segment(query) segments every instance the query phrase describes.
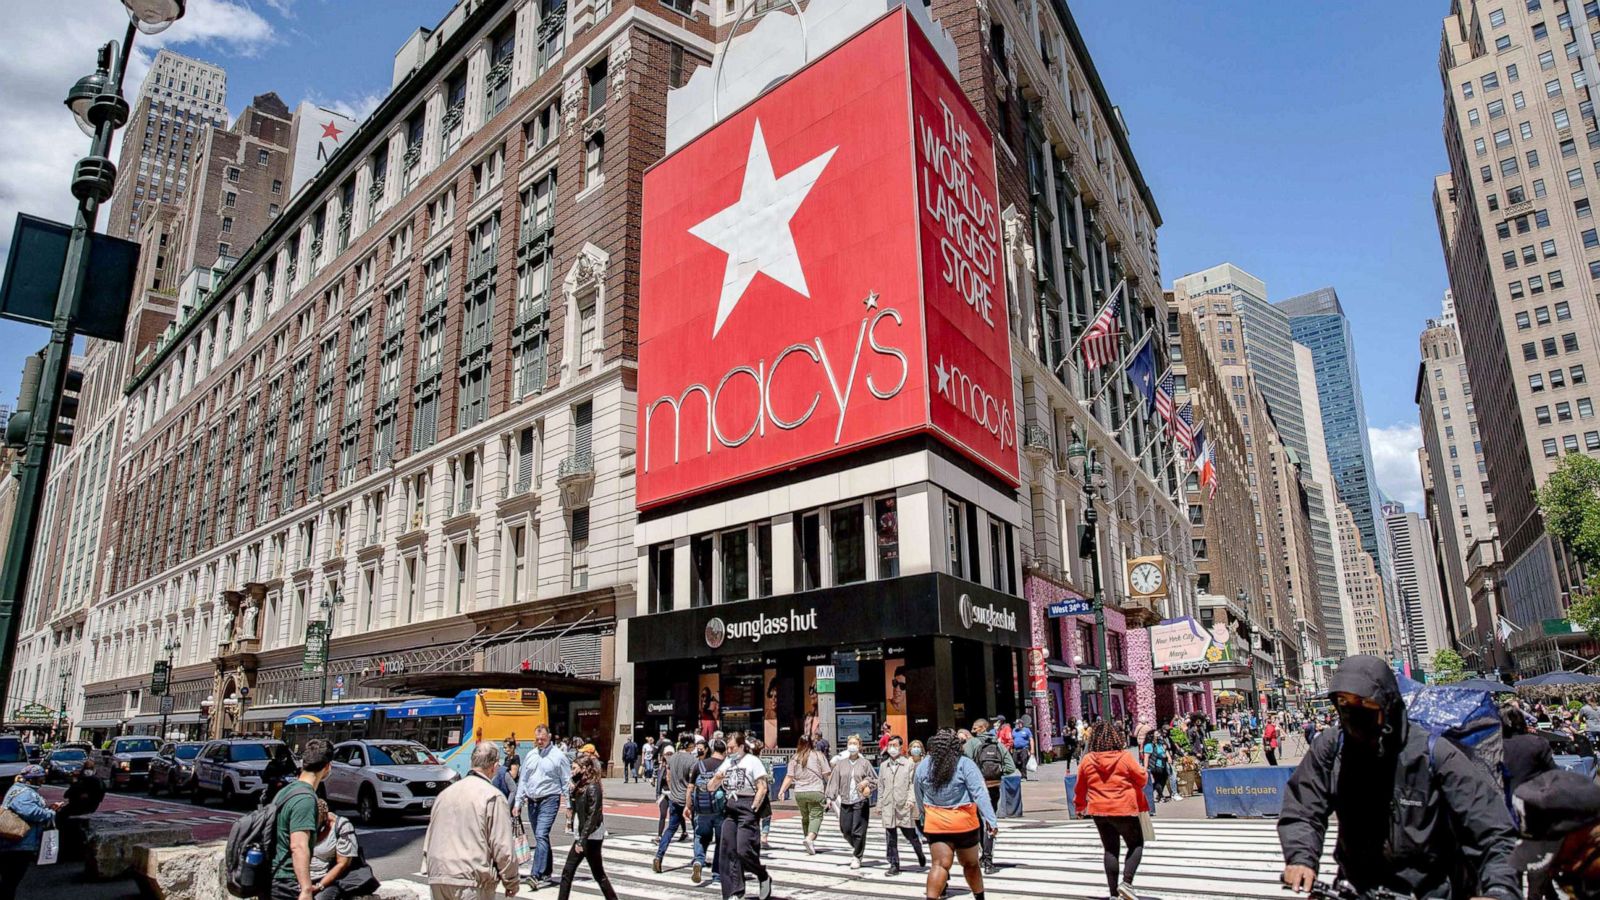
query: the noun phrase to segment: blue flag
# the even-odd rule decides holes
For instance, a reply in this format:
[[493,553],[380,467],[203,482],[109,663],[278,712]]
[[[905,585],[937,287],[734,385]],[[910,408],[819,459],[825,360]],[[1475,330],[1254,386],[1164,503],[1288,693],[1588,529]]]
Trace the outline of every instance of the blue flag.
[[1153,342],[1146,341],[1139,352],[1130,359],[1125,368],[1126,373],[1143,400],[1146,413],[1154,406],[1156,397],[1156,385],[1158,374],[1155,367],[1156,362]]
[[1202,424],[1195,429],[1193,434],[1194,444],[1194,449],[1193,456],[1195,460],[1203,460],[1205,457],[1205,452],[1207,441],[1205,433],[1205,426]]

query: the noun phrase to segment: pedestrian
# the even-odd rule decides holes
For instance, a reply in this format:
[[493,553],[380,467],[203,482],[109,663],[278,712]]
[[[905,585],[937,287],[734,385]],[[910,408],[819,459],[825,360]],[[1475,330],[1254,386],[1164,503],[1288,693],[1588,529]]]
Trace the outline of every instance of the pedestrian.
[[0,839],[0,900],[15,900],[21,883],[38,855],[43,832],[55,824],[56,810],[46,803],[37,788],[45,781],[45,770],[40,765],[30,764],[21,771],[0,802],[0,807],[18,816],[28,826],[26,832],[16,840]]
[[1515,790],[1515,800],[1521,811],[1523,838],[1509,859],[1517,871],[1527,870],[1529,900],[1543,900],[1547,897],[1591,898],[1600,896],[1600,825],[1600,788],[1593,779],[1575,772],[1558,770],[1538,775]]
[[542,885],[555,885],[552,875],[553,858],[550,835],[560,810],[562,800],[568,795],[571,767],[569,756],[553,741],[548,727],[541,725],[535,729],[534,746],[524,759],[513,814],[520,817],[525,809],[535,844],[529,882],[536,889]]
[[434,900],[493,900],[497,883],[508,897],[516,895],[519,887],[518,868],[509,807],[505,798],[495,789],[492,782],[500,764],[500,748],[490,741],[479,741],[473,748],[470,773],[440,793],[430,816],[423,843],[424,869]]
[[1063,748],[1063,756],[1070,770],[1077,757],[1079,745],[1077,724],[1076,717],[1069,718],[1062,732]]
[[1012,726],[1002,714],[994,717],[992,728],[995,732],[996,739],[1007,753],[1011,753],[1014,748],[1014,738]]
[[779,792],[780,799],[788,796],[791,786],[794,791],[794,798],[799,810],[807,855],[814,855],[824,815],[827,788],[832,769],[825,754],[814,749],[810,740],[802,735],[797,742],[797,749],[789,764],[786,776]]
[[654,761],[656,750],[655,742],[647,739],[641,744],[641,764],[644,777],[654,779]]
[[886,751],[892,736],[891,728],[889,722],[885,721],[880,728],[880,733],[878,739],[878,745],[880,757]]
[[1280,737],[1280,730],[1275,714],[1267,719],[1262,736],[1265,756],[1269,766],[1276,766]]
[[975,900],[984,900],[985,888],[981,860],[982,835],[997,830],[995,811],[977,764],[964,754],[962,741],[949,729],[940,729],[929,742],[927,758],[917,764],[913,782],[916,801],[923,813],[922,832],[928,838],[931,863],[925,885],[925,896],[930,900],[944,896],[953,862],[961,863],[966,883]]
[[[759,762],[766,772],[769,786],[774,783],[774,771],[772,762],[766,758],[763,753],[765,746],[763,741],[752,736],[746,737],[747,745],[747,752]],[[769,838],[772,823],[771,794],[769,789],[766,801],[758,811],[760,831],[760,847],[765,850],[771,846]]]
[[[1074,802],[1078,815],[1093,817],[1103,848],[1103,860],[1110,894],[1123,900],[1139,900],[1132,885],[1141,858],[1145,840],[1140,814],[1150,810],[1143,789],[1148,777],[1132,754],[1126,751],[1126,737],[1119,723],[1097,724],[1091,738],[1089,752],[1080,765],[1074,793]],[[1124,841],[1127,845],[1126,864],[1119,869],[1120,845]]]
[[519,742],[514,735],[506,739],[501,768],[509,778],[513,785],[519,784],[521,770],[521,754],[519,750]]
[[302,751],[299,776],[281,788],[275,802],[274,828],[275,846],[270,897],[274,900],[306,900],[315,893],[311,872],[311,858],[320,825],[317,816],[318,789],[331,770],[332,748],[328,741],[317,737],[307,741]]
[[[1014,759],[1001,746],[992,732],[988,720],[980,718],[974,722],[971,736],[964,744],[964,754],[977,764],[988,790],[991,807],[998,811],[1001,781],[1004,776],[1017,774]],[[993,852],[995,833],[985,832],[982,836],[982,847],[981,860],[984,874],[994,874]]]
[[660,838],[665,833],[671,810],[671,802],[668,790],[667,764],[669,755],[676,752],[669,747],[662,752],[662,764],[652,777],[655,798],[658,808],[658,820],[657,837]]
[[861,740],[859,735],[851,735],[847,741],[845,753],[837,762],[828,782],[827,796],[837,809],[839,829],[849,845],[852,853],[851,870],[858,870],[862,867],[870,816],[872,793],[876,785],[877,775],[871,764],[861,753]]
[[603,856],[603,843],[607,835],[603,811],[603,792],[599,763],[594,755],[580,754],[573,764],[569,796],[575,819],[574,838],[562,871],[558,900],[568,900],[578,868],[582,863],[587,862],[590,872],[605,900],[616,900],[617,896],[605,872]]
[[624,781],[625,785],[638,776],[637,770],[640,758],[640,748],[631,733],[622,748],[622,758]]
[[720,874],[723,900],[745,897],[745,878],[750,875],[756,879],[758,900],[767,900],[771,896],[772,879],[760,857],[759,820],[764,810],[769,807],[770,776],[760,762],[748,750],[744,733],[736,731],[730,735],[727,756],[710,785],[712,790],[724,792],[726,814],[722,820],[719,848],[729,851],[721,855]]
[[1154,794],[1158,801],[1164,800],[1163,794],[1170,796],[1169,782],[1171,771],[1169,751],[1164,738],[1159,730],[1152,730],[1146,737],[1141,747],[1140,756],[1154,784]]
[[1540,774],[1557,768],[1550,743],[1546,738],[1529,730],[1525,716],[1519,709],[1508,706],[1501,709],[1503,774],[1505,796],[1512,796],[1520,785]]
[[332,812],[325,800],[319,797],[316,802],[318,829],[311,856],[310,873],[313,883],[315,900],[338,900],[374,894],[380,886],[371,869],[363,862],[355,829],[349,820]]
[[687,811],[693,825],[694,845],[694,860],[690,878],[695,884],[701,883],[707,847],[716,844],[710,865],[715,878],[720,874],[722,844],[719,839],[726,810],[726,797],[719,787],[712,786],[718,771],[725,760],[727,748],[723,739],[715,738],[710,742],[707,755],[696,762],[688,789]]
[[[894,735],[886,748],[878,770],[879,798],[878,805],[886,838],[887,878],[899,875],[901,871],[898,842],[901,835],[908,840],[916,856],[919,868],[927,864],[916,828],[918,813],[913,781],[916,763],[902,753],[902,738]],[[918,742],[915,746],[920,755],[921,746]]]
[[1034,731],[1031,726],[1031,720],[1027,715],[1019,718],[1018,722],[1012,731],[1013,755],[1017,769],[1025,780],[1029,778],[1029,762],[1033,752]]

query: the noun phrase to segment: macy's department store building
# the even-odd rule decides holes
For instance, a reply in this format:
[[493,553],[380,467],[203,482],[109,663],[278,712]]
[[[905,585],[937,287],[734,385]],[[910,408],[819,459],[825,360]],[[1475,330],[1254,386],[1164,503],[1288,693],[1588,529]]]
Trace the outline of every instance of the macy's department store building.
[[[918,3],[871,15],[871,4],[851,4],[834,13],[861,18],[854,33],[794,72],[761,69],[784,59],[782,30],[799,27],[788,16],[766,16],[729,51],[730,76],[715,104],[709,66],[668,97],[668,156],[645,174],[640,276],[637,496],[641,607],[626,625],[636,721],[648,733],[746,729],[788,748],[802,735],[874,735],[884,722],[911,739],[982,716],[1019,714],[1031,626],[1020,588],[1017,419],[1000,252],[1002,243],[992,139],[957,82],[955,44]],[[818,667],[833,667],[832,716]]]

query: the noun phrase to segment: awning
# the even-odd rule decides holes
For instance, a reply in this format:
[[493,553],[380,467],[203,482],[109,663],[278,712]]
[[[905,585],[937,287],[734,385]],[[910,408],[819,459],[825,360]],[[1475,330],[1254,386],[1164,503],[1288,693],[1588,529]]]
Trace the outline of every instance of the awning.
[[90,728],[102,728],[115,727],[121,725],[125,719],[118,717],[112,718],[105,718],[83,719],[71,724],[75,727]]
[[[171,713],[164,718],[169,725],[200,724],[206,719],[197,712],[192,713]],[[159,725],[164,720],[160,714],[147,714],[134,717],[126,722],[126,726]]]
[[1176,686],[1176,690],[1181,693],[1203,693],[1204,689],[1199,685],[1183,683]]
[[282,706],[276,707],[248,708],[239,720],[242,722],[280,722],[286,719],[288,715],[301,707],[293,706]]
[[[600,697],[603,691],[619,687],[619,682],[614,680],[583,678],[536,671],[513,672],[456,671],[441,672],[400,673],[370,677],[362,680],[362,686],[379,687],[410,695],[445,697],[454,697],[462,691],[480,688],[538,689],[555,699],[573,699],[588,700]],[[251,721],[247,712],[245,721]]]

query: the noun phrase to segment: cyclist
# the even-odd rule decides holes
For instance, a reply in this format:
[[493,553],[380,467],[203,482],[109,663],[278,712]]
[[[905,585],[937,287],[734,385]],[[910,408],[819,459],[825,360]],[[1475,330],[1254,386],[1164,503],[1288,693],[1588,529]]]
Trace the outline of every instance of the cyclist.
[[1283,883],[1300,893],[1313,887],[1330,816],[1338,814],[1339,834],[1334,856],[1342,877],[1360,892],[1383,888],[1422,898],[1480,897],[1520,900],[1522,887],[1510,861],[1516,838],[1505,802],[1486,772],[1448,740],[1436,740],[1408,721],[1394,672],[1382,658],[1364,655],[1346,658],[1334,673],[1330,688],[1341,726],[1318,737],[1289,780],[1278,829],[1285,861]]

